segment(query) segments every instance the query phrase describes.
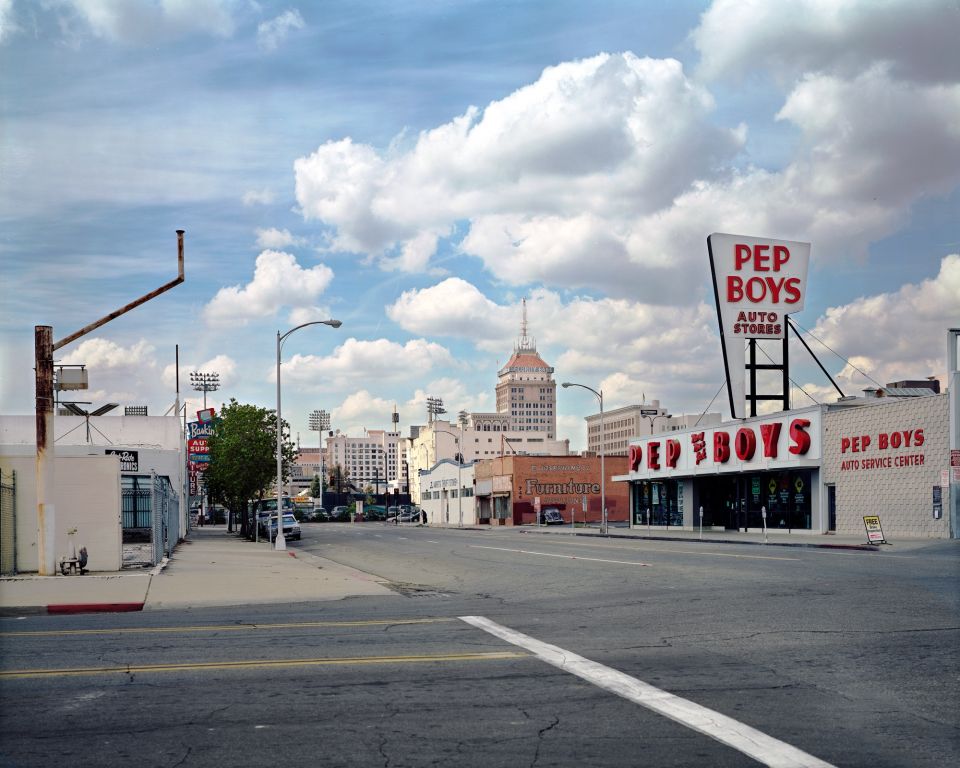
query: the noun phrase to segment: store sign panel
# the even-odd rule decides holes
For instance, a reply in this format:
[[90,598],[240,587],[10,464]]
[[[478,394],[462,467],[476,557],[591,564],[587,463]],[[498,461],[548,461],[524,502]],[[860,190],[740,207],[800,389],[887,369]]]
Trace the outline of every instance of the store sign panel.
[[786,333],[787,315],[804,309],[811,243],[719,233],[713,233],[707,238],[732,414],[735,419],[745,415],[745,390],[746,384],[744,342],[749,339],[783,339]]
[[628,470],[631,475],[640,478],[740,472],[814,465],[821,459],[821,416],[820,409],[702,430],[660,434],[635,441],[630,444]]
[[925,444],[926,440],[923,427],[910,429],[882,430],[872,434],[843,434],[839,437],[841,458],[840,472],[879,470],[887,470],[896,468],[925,466],[926,454],[920,450]]

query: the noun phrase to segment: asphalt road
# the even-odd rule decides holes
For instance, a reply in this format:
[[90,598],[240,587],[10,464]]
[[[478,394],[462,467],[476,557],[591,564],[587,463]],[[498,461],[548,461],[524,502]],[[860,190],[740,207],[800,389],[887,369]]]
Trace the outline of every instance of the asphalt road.
[[387,766],[725,766],[748,765],[940,766],[960,763],[960,600],[957,546],[945,541],[892,553],[597,539],[531,531],[465,531],[374,525],[304,525],[304,540],[290,544],[376,575],[392,585],[398,596],[319,603],[135,614],[47,617],[0,620],[0,700],[2,765],[43,766],[79,760],[81,765],[258,766],[265,764]]

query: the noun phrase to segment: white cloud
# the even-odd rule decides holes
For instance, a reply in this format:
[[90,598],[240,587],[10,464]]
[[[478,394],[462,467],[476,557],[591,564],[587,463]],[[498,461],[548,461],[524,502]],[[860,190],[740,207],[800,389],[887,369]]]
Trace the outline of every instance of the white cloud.
[[290,246],[302,246],[306,244],[306,239],[292,235],[286,228],[281,230],[274,228],[256,228],[257,242],[257,246],[263,249],[271,249],[275,250]]
[[142,0],[133,3],[128,0],[62,0],[63,5],[71,7],[79,18],[85,23],[94,36],[125,44],[137,44],[150,43],[160,38],[175,38],[198,32],[229,38],[235,29],[231,10],[235,4],[229,0]]
[[500,307],[485,296],[472,284],[460,278],[449,278],[429,288],[404,292],[395,303],[387,307],[387,316],[411,333],[456,336],[472,338],[508,338],[511,330],[517,328],[515,309]]
[[690,35],[702,56],[700,70],[706,77],[740,76],[751,70],[772,71],[786,79],[793,79],[807,72],[830,72],[852,77],[876,62],[888,63],[896,78],[929,83],[955,80],[960,68],[960,50],[956,44],[959,11],[955,4],[936,0],[777,0],[716,0],[702,16],[700,26]]
[[[519,282],[543,271],[530,262],[543,256],[540,247],[550,231],[563,230],[553,238],[550,265],[589,284],[592,272],[572,267],[587,257],[608,280],[612,270],[603,266],[623,261],[624,243],[638,214],[659,210],[699,178],[709,178],[742,147],[744,133],[710,125],[713,102],[709,94],[686,78],[678,61],[645,59],[628,54],[598,56],[546,69],[538,81],[481,110],[474,108],[443,126],[421,133],[409,152],[394,148],[385,155],[349,139],[328,143],[295,164],[297,198],[306,219],[318,219],[337,227],[332,247],[379,256],[387,269],[423,270],[440,236],[462,219],[472,220],[471,234],[461,245],[496,269],[515,258],[522,262],[508,278]],[[527,253],[517,247],[530,240]]]
[[274,202],[276,196],[272,189],[266,188],[258,190],[249,190],[242,195],[242,202],[244,206],[263,205],[268,205]]
[[258,45],[262,50],[273,51],[280,45],[293,30],[304,28],[305,24],[299,10],[288,10],[271,20],[259,24],[257,32]]
[[[325,387],[332,383],[337,386],[363,381],[378,382],[385,380],[406,380],[413,376],[420,376],[438,366],[452,365],[454,361],[448,350],[442,346],[422,339],[415,339],[402,344],[385,339],[365,340],[349,338],[337,347],[331,355],[324,357],[312,355],[295,355],[282,366],[283,383],[295,383],[301,386]],[[316,343],[329,346],[330,338],[324,338]],[[269,374],[271,380],[275,380],[275,370]]]
[[156,366],[155,349],[147,340],[141,340],[129,347],[123,347],[108,339],[96,337],[85,340],[75,349],[64,355],[60,362],[71,365],[85,364],[91,372],[104,370],[131,371],[145,367]]
[[275,314],[280,306],[310,306],[327,288],[333,277],[333,271],[323,264],[307,269],[301,267],[294,256],[285,252],[265,250],[257,258],[253,280],[245,286],[233,286],[220,289],[202,312],[209,325],[223,327],[237,324],[244,325],[252,318],[269,317]]
[[[190,374],[194,372],[215,373],[219,375],[219,382],[221,389],[233,387],[240,382],[237,362],[230,356],[221,354],[200,363],[190,362],[184,360],[180,362],[180,390],[183,398],[187,392],[192,391],[192,385],[190,381]],[[170,364],[164,367],[161,378],[163,384],[167,389],[176,390],[176,364]]]
[[[686,360],[694,360],[704,353],[704,346],[715,342],[713,309],[704,305],[665,307],[650,305],[625,299],[577,297],[564,300],[558,292],[537,288],[527,299],[529,329],[541,349],[563,350],[555,365],[573,372],[592,371],[608,366],[615,368],[656,364],[676,371]],[[386,310],[389,317],[409,332],[442,334],[472,340],[479,348],[494,355],[509,350],[511,341],[519,335],[522,313],[520,301],[506,307],[492,302],[473,285],[459,278],[450,278],[430,287],[406,292]]]
[[19,29],[13,19],[13,0],[0,0],[0,45],[8,37]]
[[[902,379],[917,379],[943,375],[946,329],[960,325],[960,255],[954,254],[943,258],[937,275],[918,284],[907,284],[895,292],[863,297],[845,305],[829,308],[812,330],[815,337],[868,373],[881,384]],[[848,365],[842,373],[842,378],[849,382],[853,391],[846,394],[859,394],[860,389],[875,385]],[[810,343],[815,352],[822,348],[815,341]]]

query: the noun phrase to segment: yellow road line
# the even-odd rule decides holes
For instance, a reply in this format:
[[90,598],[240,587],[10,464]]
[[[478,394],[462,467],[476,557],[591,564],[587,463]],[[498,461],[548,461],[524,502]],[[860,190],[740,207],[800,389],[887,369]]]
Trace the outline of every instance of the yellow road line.
[[0,671],[0,679],[14,679],[112,674],[128,674],[178,671],[182,672],[241,669],[256,669],[305,666],[332,666],[442,662],[507,660],[530,657],[528,653],[518,652],[493,652],[397,656],[328,658],[299,659],[257,660],[222,662],[134,665],[111,667],[12,670]]
[[66,630],[22,631],[6,632],[0,633],[0,637],[60,636],[121,634],[136,634],[237,631],[249,631],[285,629],[354,627],[394,625],[410,625],[454,622],[455,618],[442,618],[369,620],[359,621],[283,623],[258,624],[206,625],[178,627],[160,627]]

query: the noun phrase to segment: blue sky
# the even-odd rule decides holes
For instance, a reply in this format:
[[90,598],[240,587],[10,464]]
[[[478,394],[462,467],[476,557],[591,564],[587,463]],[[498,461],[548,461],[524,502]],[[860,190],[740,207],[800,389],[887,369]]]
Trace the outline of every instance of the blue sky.
[[[33,325],[52,325],[59,339],[174,277],[177,228],[186,229],[186,283],[60,350],[60,362],[87,364],[92,387],[77,400],[145,404],[160,414],[174,401],[174,345],[180,345],[182,391],[192,370],[219,371],[223,388],[211,398],[275,406],[275,334],[307,320],[337,317],[343,328],[302,328],[283,347],[283,413],[308,445],[307,414],[323,407],[345,433],[386,427],[395,402],[404,428],[425,420],[425,397],[442,396],[450,412],[493,410],[496,376],[519,332],[521,299],[527,298],[530,332],[558,378],[603,388],[608,408],[655,398],[674,413],[703,411],[724,379],[704,241],[714,231],[812,242],[808,299],[798,321],[843,357],[810,342],[845,390],[855,393],[876,382],[944,375],[944,329],[960,324],[960,69],[958,5],[944,0],[783,0],[779,2],[229,2],[225,0],[0,0],[0,264],[0,399],[3,413],[31,413]],[[833,399],[833,389],[796,344],[792,360],[797,406]],[[586,443],[582,417],[596,409],[587,392],[560,390],[558,429],[578,449]]]

